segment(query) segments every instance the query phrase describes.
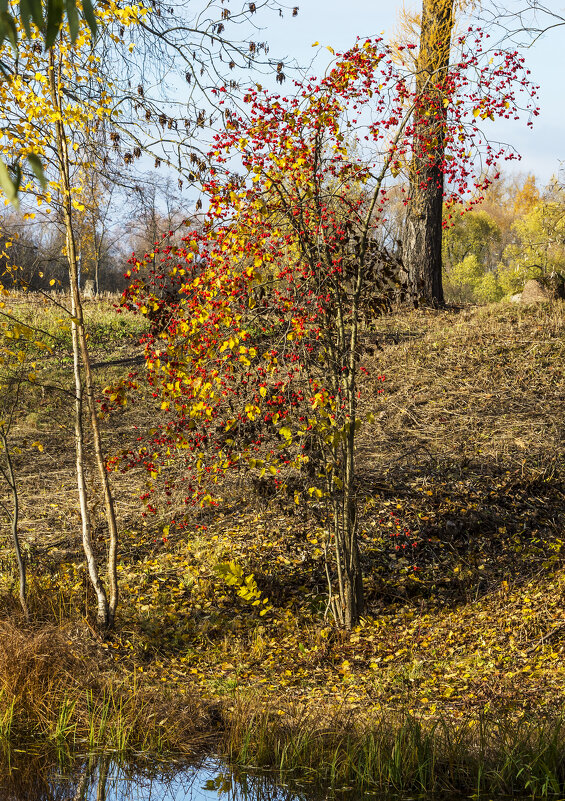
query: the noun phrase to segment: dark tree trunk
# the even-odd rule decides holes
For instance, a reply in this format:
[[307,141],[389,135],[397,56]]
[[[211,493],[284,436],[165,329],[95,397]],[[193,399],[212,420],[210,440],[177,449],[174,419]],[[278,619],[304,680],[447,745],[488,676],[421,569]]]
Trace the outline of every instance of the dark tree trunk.
[[444,181],[445,126],[447,110],[444,103],[444,86],[449,66],[451,35],[453,24],[453,0],[423,0],[422,19],[416,82],[417,90],[413,152],[410,179],[410,199],[407,210],[403,242],[403,257],[415,295],[421,301],[434,305],[443,305],[442,270],[442,220]]
[[345,600],[344,609],[344,625],[346,629],[350,630],[357,624],[364,610],[364,597],[362,577],[362,571],[358,546],[356,539],[353,544],[353,548],[351,564],[345,572],[344,589]]
[[443,174],[440,166],[421,168],[417,177],[421,180],[417,186],[413,186],[405,224],[403,251],[403,258],[409,274],[409,279],[415,296],[420,301],[433,305],[442,305],[444,300],[442,282],[442,220],[443,198]]

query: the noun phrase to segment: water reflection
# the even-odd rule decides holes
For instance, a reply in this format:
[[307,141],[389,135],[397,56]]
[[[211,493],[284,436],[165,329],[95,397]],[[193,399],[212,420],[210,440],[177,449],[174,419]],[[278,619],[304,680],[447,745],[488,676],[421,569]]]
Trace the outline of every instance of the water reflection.
[[218,761],[208,760],[197,766],[182,769],[162,766],[134,766],[117,763],[110,756],[92,757],[76,762],[66,769],[57,766],[44,755],[10,754],[9,764],[2,768],[0,779],[0,801],[307,801],[302,794],[277,785],[268,777],[231,772]]

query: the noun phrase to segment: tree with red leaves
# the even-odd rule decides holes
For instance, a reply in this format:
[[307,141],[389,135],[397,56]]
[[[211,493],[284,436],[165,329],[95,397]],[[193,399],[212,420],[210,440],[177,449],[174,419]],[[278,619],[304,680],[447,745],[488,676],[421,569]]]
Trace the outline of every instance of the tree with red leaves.
[[[256,90],[246,96],[248,116],[232,117],[225,131],[217,135],[212,155],[217,164],[205,188],[210,200],[205,222],[178,246],[165,242],[146,258],[134,258],[125,304],[151,316],[162,304],[162,295],[144,277],[148,262],[159,259],[159,282],[178,293],[169,318],[146,342],[147,377],[165,418],[138,453],[126,455],[126,465],[144,463],[154,482],[160,476],[167,487],[182,458],[186,503],[219,505],[235,473],[250,471],[300,503],[314,504],[324,522],[328,609],[338,624],[349,628],[356,624],[363,609],[362,558],[359,546],[355,443],[358,430],[372,419],[359,413],[360,392],[371,379],[361,361],[363,316],[384,308],[399,279],[382,243],[388,195],[412,161],[415,138],[421,151],[426,148],[426,129],[433,139],[436,127],[422,125],[421,106],[410,72],[381,40],[366,40],[338,57],[324,79],[297,84],[293,98]],[[476,121],[498,115],[517,116],[517,91],[523,89],[529,104],[533,95],[518,54],[496,53],[481,63],[480,33],[470,32],[459,40],[460,54],[444,82],[449,111],[445,129],[447,199],[459,204],[489,182],[483,169],[511,152],[489,146],[481,137]]]

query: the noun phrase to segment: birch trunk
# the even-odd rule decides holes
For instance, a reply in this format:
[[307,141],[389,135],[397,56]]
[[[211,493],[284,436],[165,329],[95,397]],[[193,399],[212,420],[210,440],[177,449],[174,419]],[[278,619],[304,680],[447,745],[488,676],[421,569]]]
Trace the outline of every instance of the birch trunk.
[[[62,204],[66,235],[66,244],[72,303],[72,320],[73,352],[75,375],[75,389],[77,393],[77,402],[81,407],[82,395],[81,366],[84,374],[84,391],[88,408],[96,461],[101,485],[103,492],[109,539],[107,576],[109,595],[107,599],[100,581],[92,547],[88,510],[86,506],[86,486],[84,482],[84,441],[81,418],[77,416],[76,440],[77,446],[77,476],[83,523],[83,543],[89,564],[89,572],[98,600],[98,623],[108,627],[113,627],[119,597],[118,590],[117,567],[118,537],[114,503],[102,448],[99,424],[95,401],[90,358],[87,344],[78,275],[78,258],[73,226],[68,145],[62,114],[62,106],[54,56],[51,50],[49,59],[50,67],[50,86],[53,105],[59,113],[59,119],[55,122],[57,152],[63,199]],[[83,516],[83,497],[85,507]],[[75,411],[79,415],[80,409]]]

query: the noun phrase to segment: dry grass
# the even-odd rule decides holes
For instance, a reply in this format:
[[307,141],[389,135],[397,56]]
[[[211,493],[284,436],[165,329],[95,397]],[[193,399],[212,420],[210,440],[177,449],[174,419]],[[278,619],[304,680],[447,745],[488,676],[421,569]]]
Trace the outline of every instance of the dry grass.
[[31,726],[49,727],[53,720],[53,701],[75,691],[83,683],[85,676],[84,667],[72,651],[62,632],[54,626],[45,626],[34,632],[26,632],[3,620],[0,624],[0,640],[2,644],[0,651],[0,717],[7,721],[10,716],[15,726],[24,728],[22,734]]
[[[125,720],[134,742],[181,743],[185,732],[219,731],[221,718],[212,713],[219,698],[228,717],[241,722],[241,734],[264,712],[272,723],[273,701],[279,701],[281,738],[300,703],[308,710],[335,705],[361,717],[407,709],[425,717],[474,715],[487,704],[491,710],[559,712],[565,703],[565,606],[563,586],[565,363],[565,315],[563,302],[527,308],[499,305],[479,309],[404,312],[378,321],[380,350],[364,356],[369,375],[363,402],[377,423],[361,431],[358,446],[361,508],[360,525],[368,607],[362,626],[350,634],[332,631],[323,619],[325,579],[319,552],[321,525],[285,499],[261,500],[244,481],[217,512],[188,512],[185,530],[172,528],[163,543],[166,514],[140,519],[138,496],[147,479],[142,473],[113,474],[122,538],[122,600],[118,632],[106,642],[97,641],[86,625],[91,601],[80,552],[73,471],[73,447],[68,398],[60,392],[33,390],[28,410],[17,423],[16,442],[23,447],[18,463],[22,503],[22,530],[32,573],[30,605],[36,620],[74,626],[61,640],[71,660],[66,675],[72,689],[65,703],[77,703],[67,730],[79,740],[99,735],[85,721],[101,721],[110,708],[120,726],[102,731],[106,741],[119,742]],[[261,620],[219,580],[212,567],[226,558],[239,561],[273,603],[274,612]],[[157,418],[151,397],[103,423],[107,448],[129,447]],[[63,687],[54,683],[52,695],[59,703],[44,711],[33,692],[26,714],[34,726],[61,719]],[[99,349],[100,362],[138,353],[127,336]],[[100,388],[124,373],[124,366],[110,364],[96,371]],[[101,555],[105,546],[102,509],[93,508]],[[238,695],[253,692],[256,707],[238,712]],[[63,368],[50,362],[44,372],[63,381]],[[43,440],[43,454],[22,446],[33,439]],[[164,740],[160,720],[168,720],[172,734]],[[189,719],[192,706],[199,711],[192,730]],[[77,663],[73,654],[87,654],[87,663]],[[5,577],[12,568],[5,549]],[[180,505],[166,512],[187,514]]]
[[16,746],[34,743],[35,749],[73,748],[85,753],[106,748],[124,754],[143,751],[159,754],[172,752],[194,756],[208,744],[221,720],[213,708],[194,697],[176,698],[162,691],[158,692],[142,683],[123,681],[108,669],[108,661],[102,649],[96,652],[88,646],[77,656],[77,642],[69,638],[70,631],[45,624],[37,630],[24,630],[5,620],[0,622],[0,745]]
[[[381,349],[364,361],[371,374],[365,386],[363,408],[376,414],[376,424],[361,431],[358,444],[360,486],[366,496],[398,497],[401,501],[418,484],[420,493],[430,488],[474,506],[482,495],[495,507],[498,499],[490,494],[495,485],[511,479],[523,484],[560,474],[563,449],[563,420],[565,415],[563,303],[535,307],[495,306],[451,312],[406,312],[381,320],[377,334]],[[50,554],[56,562],[80,557],[79,524],[73,473],[74,453],[69,396],[64,390],[70,383],[60,356],[57,363],[48,358],[40,375],[47,388],[33,390],[18,421],[17,444],[39,440],[44,446],[42,454],[25,449],[17,465],[22,497],[22,530],[33,560]],[[148,397],[108,420],[103,430],[108,453],[134,446],[137,436],[150,428],[158,414]],[[139,471],[113,475],[121,527],[128,529],[140,526],[137,495],[144,489],[147,477]],[[128,321],[126,337],[110,335],[94,348],[94,357],[102,364],[138,355]],[[90,315],[102,331],[112,332],[115,324],[111,304],[93,305]],[[95,371],[100,390],[131,367],[111,364]],[[91,511],[103,537],[103,512],[95,505]],[[375,379],[380,373],[388,376],[383,385]],[[458,529],[469,521],[450,520]],[[169,511],[186,515],[183,506]],[[248,491],[244,483],[235,492]]]
[[[389,342],[368,366],[387,375],[386,392],[380,404],[382,414],[378,431],[379,446],[371,454],[380,470],[391,469],[390,456],[395,455],[396,462],[436,460],[463,463],[470,460],[511,468],[538,461],[545,470],[563,451],[564,378],[563,374],[565,303],[557,302],[551,305],[524,308],[500,304],[458,312],[413,312],[387,320],[383,338]],[[373,406],[368,392],[365,403]],[[406,447],[398,451],[401,441]]]

